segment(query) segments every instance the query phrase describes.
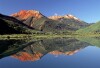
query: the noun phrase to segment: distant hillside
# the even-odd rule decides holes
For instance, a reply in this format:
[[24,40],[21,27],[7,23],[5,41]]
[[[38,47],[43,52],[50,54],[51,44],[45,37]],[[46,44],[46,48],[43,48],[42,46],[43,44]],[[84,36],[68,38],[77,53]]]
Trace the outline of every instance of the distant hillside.
[[28,30],[34,29],[30,27],[18,20],[12,17],[0,14],[0,34],[15,34],[28,33],[30,31]]
[[75,32],[80,33],[100,33],[100,21],[96,23],[91,25],[91,26],[81,29],[80,29],[77,31]]

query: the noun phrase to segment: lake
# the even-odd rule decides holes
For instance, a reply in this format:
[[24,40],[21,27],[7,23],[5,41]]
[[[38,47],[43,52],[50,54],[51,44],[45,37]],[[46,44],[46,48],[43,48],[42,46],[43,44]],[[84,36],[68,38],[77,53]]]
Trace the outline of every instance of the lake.
[[33,39],[29,40],[17,39],[1,40],[0,41],[0,68],[100,68],[100,37],[91,37],[93,38],[87,37],[79,37],[75,38],[69,37],[68,38],[62,37],[64,38],[60,38],[44,39]]

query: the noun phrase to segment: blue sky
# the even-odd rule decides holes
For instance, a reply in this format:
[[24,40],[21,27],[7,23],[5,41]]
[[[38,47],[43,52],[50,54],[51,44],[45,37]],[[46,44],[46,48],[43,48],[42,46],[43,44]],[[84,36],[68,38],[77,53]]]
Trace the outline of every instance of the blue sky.
[[100,0],[0,0],[0,13],[7,15],[8,15],[12,14],[21,10],[31,10],[33,9],[38,10],[43,14],[46,16],[51,16],[55,14],[56,13],[59,15],[71,14],[81,19],[82,20],[83,20],[89,23],[100,21]]

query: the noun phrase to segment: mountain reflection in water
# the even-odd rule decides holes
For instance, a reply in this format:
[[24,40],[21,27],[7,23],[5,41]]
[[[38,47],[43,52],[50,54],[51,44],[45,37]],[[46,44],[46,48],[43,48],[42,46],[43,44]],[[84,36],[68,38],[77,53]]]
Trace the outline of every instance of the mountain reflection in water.
[[[49,53],[50,54],[57,56],[64,54],[65,55],[73,55],[82,49],[90,45],[94,45],[100,47],[100,41],[98,39],[100,38],[96,38],[97,37],[93,38],[76,38],[78,39],[72,38],[59,38],[47,39],[43,39],[35,41],[36,40],[32,41],[29,41],[31,42],[24,40],[0,40],[0,58],[3,58],[7,56],[12,56],[10,57],[16,58],[22,61],[34,61],[39,60],[44,56]],[[91,42],[91,41],[95,41],[96,42]]]
[[[66,55],[68,56],[73,55],[86,47],[91,46],[89,45],[94,46],[100,47],[100,38],[96,37],[94,38],[59,38],[47,39],[41,40],[43,39],[39,40],[30,41],[22,40],[0,40],[0,58],[3,58],[7,56],[12,56],[10,57],[16,58],[21,61],[35,61],[39,60],[44,56],[47,54],[51,54],[56,56],[63,55],[61,54]],[[93,42],[94,41],[96,42]]]

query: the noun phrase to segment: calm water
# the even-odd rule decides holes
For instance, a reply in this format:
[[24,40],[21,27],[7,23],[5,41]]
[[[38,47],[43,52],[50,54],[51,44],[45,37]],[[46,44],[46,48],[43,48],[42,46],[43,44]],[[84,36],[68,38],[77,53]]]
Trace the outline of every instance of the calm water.
[[22,40],[0,40],[0,68],[100,68],[100,39],[99,37],[96,37],[92,38],[59,38],[47,39],[35,40],[33,39],[32,41]]

